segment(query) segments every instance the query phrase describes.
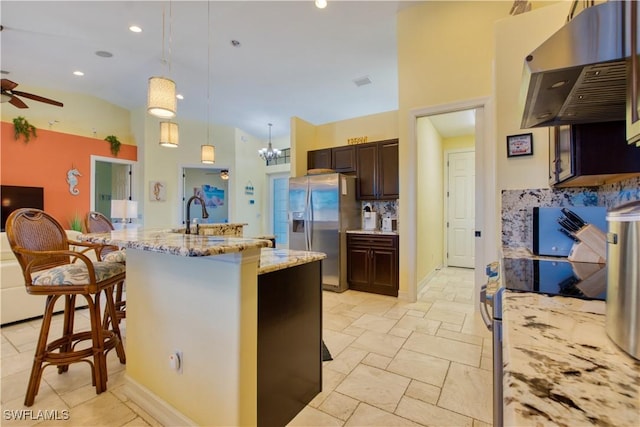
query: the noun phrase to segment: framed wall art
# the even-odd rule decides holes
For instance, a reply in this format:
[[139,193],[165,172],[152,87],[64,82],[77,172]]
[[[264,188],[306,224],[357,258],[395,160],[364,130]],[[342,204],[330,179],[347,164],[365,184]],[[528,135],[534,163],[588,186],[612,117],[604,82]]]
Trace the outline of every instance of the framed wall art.
[[511,135],[507,136],[507,157],[511,157],[526,156],[533,155],[533,142],[532,133],[526,133],[528,134]]
[[162,181],[149,181],[149,197],[150,201],[166,201],[166,182]]

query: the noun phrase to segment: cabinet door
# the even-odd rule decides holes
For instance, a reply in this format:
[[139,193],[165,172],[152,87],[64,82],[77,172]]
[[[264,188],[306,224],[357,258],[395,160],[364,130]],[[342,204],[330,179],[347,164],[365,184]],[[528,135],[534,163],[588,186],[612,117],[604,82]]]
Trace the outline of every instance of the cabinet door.
[[398,296],[398,271],[397,267],[398,257],[396,249],[383,249],[375,248],[371,250],[370,291],[375,293],[393,296]]
[[331,162],[332,160],[331,149],[314,150],[308,152],[307,169],[329,169],[332,167]]
[[372,200],[376,199],[377,191],[377,156],[378,149],[376,143],[372,144],[357,145],[356,149],[357,171],[357,198],[361,200]]
[[378,150],[378,180],[377,199],[397,199],[399,194],[398,161],[398,140],[379,143]]
[[347,173],[356,171],[356,159],[355,146],[345,146],[343,147],[337,147],[332,149],[332,168],[338,172]]
[[368,290],[369,284],[369,265],[370,263],[369,248],[365,247],[348,245],[347,250],[347,278],[350,288],[364,291]]

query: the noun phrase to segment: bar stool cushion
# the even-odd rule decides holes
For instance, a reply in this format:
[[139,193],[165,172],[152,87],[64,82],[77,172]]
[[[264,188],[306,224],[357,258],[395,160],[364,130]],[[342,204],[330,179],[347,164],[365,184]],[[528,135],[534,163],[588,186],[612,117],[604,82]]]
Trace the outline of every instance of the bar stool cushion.
[[103,262],[125,263],[126,263],[126,252],[123,248],[119,250],[113,251],[106,254],[102,257]]
[[[90,282],[87,266],[84,264],[68,264],[36,272],[32,274],[32,284],[37,286],[66,285],[82,285]],[[125,272],[126,268],[124,264],[115,262],[93,262],[97,282],[103,281]]]

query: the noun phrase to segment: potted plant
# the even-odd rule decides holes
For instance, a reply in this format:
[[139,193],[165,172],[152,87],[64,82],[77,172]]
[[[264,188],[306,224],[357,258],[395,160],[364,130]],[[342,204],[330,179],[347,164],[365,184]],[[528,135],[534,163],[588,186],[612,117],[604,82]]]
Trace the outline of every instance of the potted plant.
[[36,132],[36,128],[32,125],[22,116],[19,116],[13,119],[14,130],[14,134],[15,140],[18,140],[21,135],[24,139],[25,143],[28,143],[32,137],[37,137]]
[[106,141],[110,143],[110,149],[113,155],[117,156],[120,150],[121,143],[116,136],[112,135],[110,135],[105,138],[105,142]]
[[69,224],[71,230],[73,230],[81,232],[83,231],[82,225],[82,221],[80,217],[76,211],[75,216],[70,219]]

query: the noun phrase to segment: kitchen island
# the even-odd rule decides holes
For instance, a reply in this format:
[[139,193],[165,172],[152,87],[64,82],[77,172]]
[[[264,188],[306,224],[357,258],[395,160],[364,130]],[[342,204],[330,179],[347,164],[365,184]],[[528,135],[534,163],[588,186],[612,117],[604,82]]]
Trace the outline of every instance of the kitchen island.
[[[108,233],[83,235],[82,240],[127,247],[127,277],[126,366],[127,395],[165,425],[263,425],[287,423],[321,388],[321,262],[325,254],[282,250],[267,250],[262,261],[261,248],[268,245],[269,241],[219,236],[186,235],[159,230],[121,230]],[[181,364],[175,364],[178,354]]]
[[605,334],[605,302],[524,292],[506,291],[503,296],[503,354],[504,374],[503,378],[504,426],[537,426],[544,425],[577,426],[595,425],[600,426],[640,426],[640,362],[620,350]]

